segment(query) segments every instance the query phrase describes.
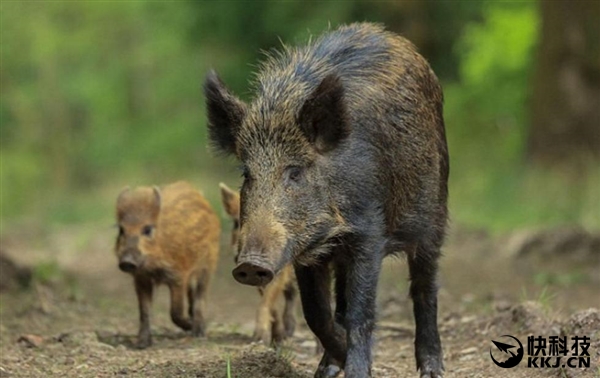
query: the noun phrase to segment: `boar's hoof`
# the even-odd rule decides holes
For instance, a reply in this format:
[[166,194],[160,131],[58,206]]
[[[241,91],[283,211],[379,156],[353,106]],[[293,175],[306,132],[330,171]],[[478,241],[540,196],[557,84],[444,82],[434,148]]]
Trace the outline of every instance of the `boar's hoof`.
[[152,341],[151,337],[147,336],[146,337],[142,336],[139,336],[136,344],[136,348],[139,349],[145,349],[152,345]]
[[420,368],[420,378],[443,378],[444,374],[443,373],[443,366],[440,359],[436,358],[431,358],[423,364]]
[[272,270],[258,263],[244,262],[236,267],[232,272],[235,279],[239,282],[243,284],[254,286],[263,286],[268,284],[273,279],[274,273]]
[[326,366],[319,366],[316,372],[314,377],[317,378],[333,378],[338,376],[341,372],[342,371],[340,367],[336,365],[330,364]]
[[420,377],[423,378],[443,378],[443,374],[438,372],[425,372],[427,373],[422,373]]

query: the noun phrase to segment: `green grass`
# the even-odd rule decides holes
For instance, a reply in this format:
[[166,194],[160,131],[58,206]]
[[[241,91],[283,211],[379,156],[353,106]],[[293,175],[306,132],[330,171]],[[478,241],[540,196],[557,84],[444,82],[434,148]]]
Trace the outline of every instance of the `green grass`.
[[525,287],[522,289],[521,296],[521,302],[533,301],[539,303],[546,314],[549,314],[552,308],[552,304],[556,298],[557,294],[550,291],[547,286],[544,286],[539,293],[535,296],[530,295]]
[[450,177],[450,215],[453,223],[478,228],[483,228],[496,232],[503,232],[519,228],[553,226],[565,224],[578,224],[590,229],[600,229],[600,170],[592,167],[580,173],[573,173],[558,169],[544,170],[527,167],[511,166],[496,170],[492,167],[482,167],[463,160],[464,165],[460,166],[461,161],[455,162],[455,174]]
[[230,357],[228,354],[226,361],[226,370],[227,378],[232,378],[231,367],[231,362]]
[[542,271],[535,274],[534,277],[534,283],[539,286],[553,285],[557,285],[559,287],[569,287],[585,283],[589,281],[589,276],[584,273],[580,271],[575,271],[563,273],[559,273],[549,272]]

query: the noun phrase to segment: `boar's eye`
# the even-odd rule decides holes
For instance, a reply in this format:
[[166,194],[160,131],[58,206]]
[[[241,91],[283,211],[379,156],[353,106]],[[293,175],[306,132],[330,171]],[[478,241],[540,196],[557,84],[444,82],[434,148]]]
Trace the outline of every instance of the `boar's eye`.
[[118,236],[120,237],[124,235],[124,230],[122,226],[118,226]]
[[142,235],[147,236],[151,236],[153,231],[153,226],[149,225],[147,225],[143,227],[142,231]]
[[251,176],[249,171],[247,167],[243,167],[241,168],[242,172],[242,176],[244,179],[245,180],[251,180]]
[[286,168],[284,176],[286,181],[289,182],[296,183],[300,181],[303,175],[303,169],[302,167],[294,166],[290,166]]

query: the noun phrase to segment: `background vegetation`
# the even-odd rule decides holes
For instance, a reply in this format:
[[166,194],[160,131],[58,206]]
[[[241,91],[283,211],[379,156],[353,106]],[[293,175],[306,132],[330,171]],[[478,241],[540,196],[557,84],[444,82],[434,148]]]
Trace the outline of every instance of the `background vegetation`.
[[[579,2],[561,9],[567,2],[424,2],[408,1],[386,2],[349,1],[341,2],[83,2],[60,1],[54,2],[2,2],[1,17],[1,208],[2,234],[24,224],[43,228],[81,222],[112,223],[114,197],[124,185],[159,184],[182,178],[198,184],[217,207],[217,183],[222,180],[234,185],[238,182],[235,162],[213,157],[207,150],[205,118],[201,85],[208,67],[215,67],[229,86],[244,98],[249,99],[248,80],[265,50],[298,43],[342,23],[365,20],[379,22],[411,39],[428,59],[444,85],[446,103],[445,114],[451,157],[451,210],[453,223],[502,231],[514,228],[575,222],[589,228],[600,228],[599,109],[600,105],[600,35],[594,28],[600,18],[599,2]],[[548,30],[555,30],[551,42],[564,35],[564,44],[547,45]]]

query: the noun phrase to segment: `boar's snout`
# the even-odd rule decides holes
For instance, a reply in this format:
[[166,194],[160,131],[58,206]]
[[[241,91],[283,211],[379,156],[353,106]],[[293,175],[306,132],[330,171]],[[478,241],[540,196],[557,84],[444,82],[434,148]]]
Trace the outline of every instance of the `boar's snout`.
[[131,252],[126,252],[128,253],[123,254],[119,260],[119,269],[124,272],[131,273],[135,271],[138,267],[139,264],[135,254]]
[[274,272],[272,268],[268,266],[265,262],[251,261],[244,262],[240,262],[232,272],[235,279],[240,283],[253,286],[264,286],[271,282],[274,276]]

